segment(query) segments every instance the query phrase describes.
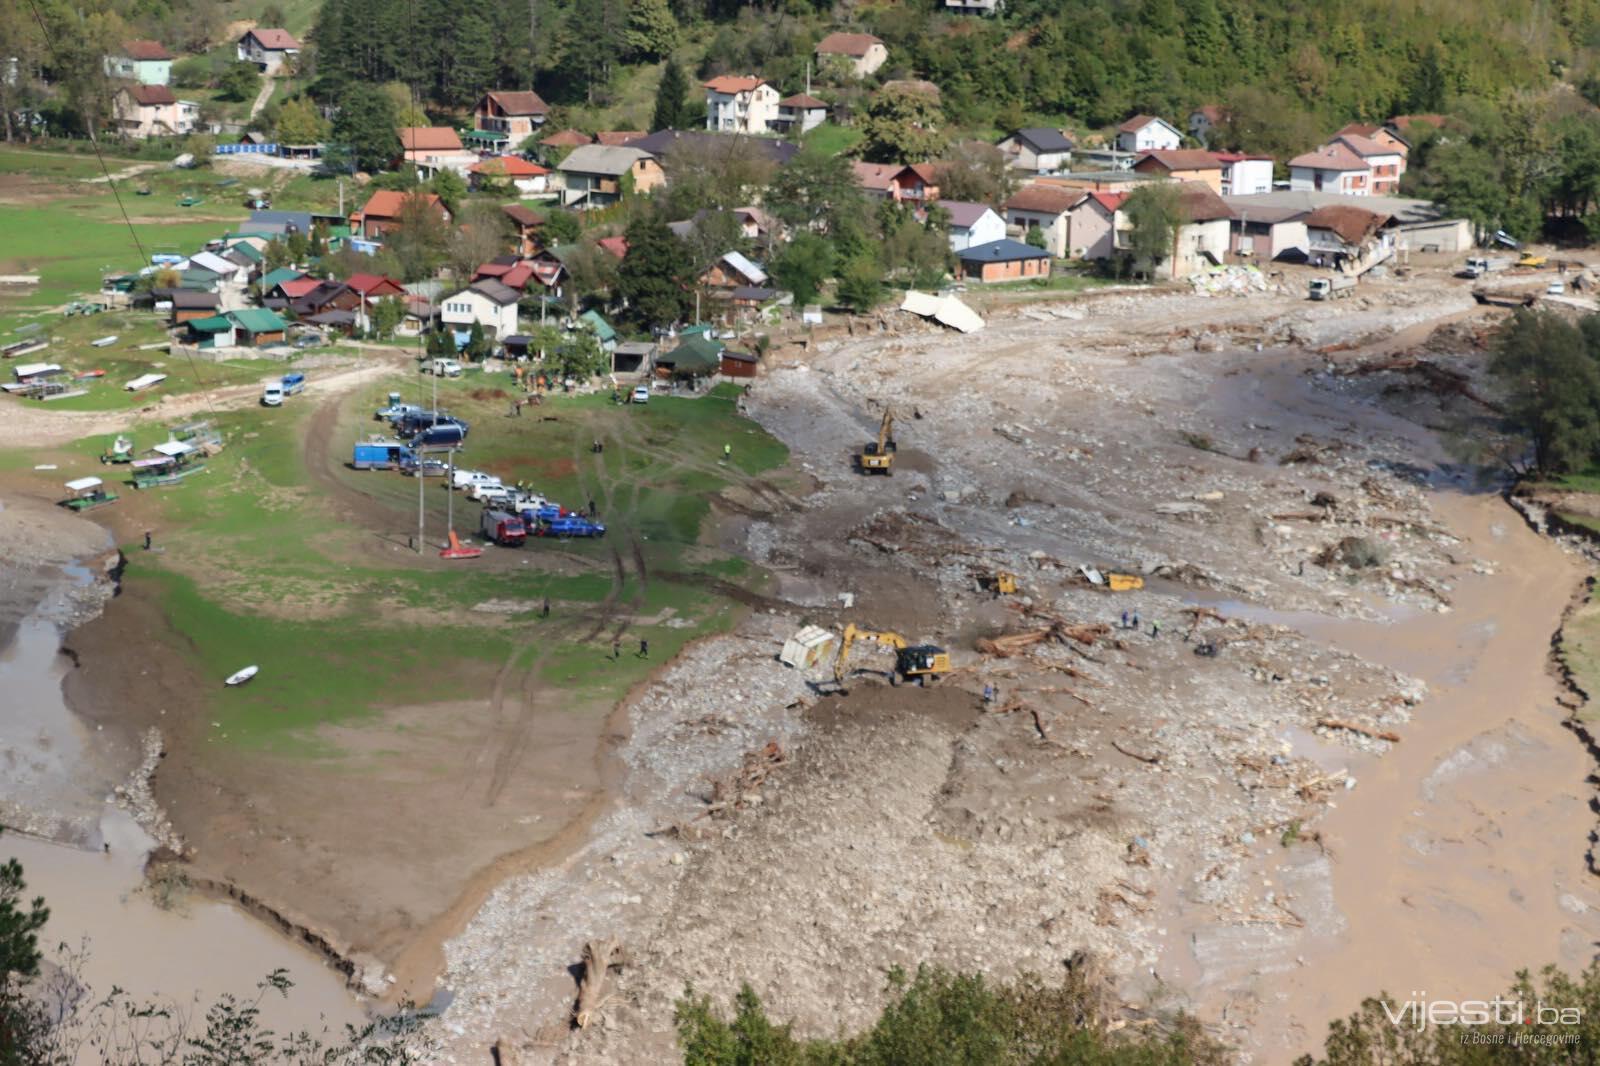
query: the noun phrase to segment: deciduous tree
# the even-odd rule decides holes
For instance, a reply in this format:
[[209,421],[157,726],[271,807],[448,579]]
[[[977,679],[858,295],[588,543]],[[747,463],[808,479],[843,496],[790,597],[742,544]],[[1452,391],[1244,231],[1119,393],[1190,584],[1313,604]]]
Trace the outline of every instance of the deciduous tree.
[[906,89],[896,89],[876,94],[868,108],[862,126],[864,135],[861,145],[862,157],[869,161],[883,163],[909,163],[931,159],[942,151],[948,139],[941,130],[944,119],[940,106],[928,94]]
[[393,103],[382,90],[368,85],[354,84],[345,91],[332,131],[333,138],[347,148],[356,166],[364,170],[373,171],[385,168],[402,154]]
[[653,216],[641,216],[628,226],[626,235],[629,251],[619,270],[617,287],[620,295],[627,300],[632,314],[647,327],[663,327],[681,320],[689,305],[692,279],[689,274],[687,249],[664,222]]

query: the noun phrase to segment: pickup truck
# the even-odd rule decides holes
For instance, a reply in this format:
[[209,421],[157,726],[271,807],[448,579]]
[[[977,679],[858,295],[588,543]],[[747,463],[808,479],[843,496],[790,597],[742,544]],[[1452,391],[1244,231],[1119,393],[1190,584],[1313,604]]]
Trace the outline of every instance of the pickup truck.
[[419,414],[424,410],[420,405],[403,403],[391,403],[375,411],[375,419],[379,420],[396,421],[410,414]]
[[585,538],[596,538],[605,536],[606,527],[602,524],[575,514],[570,514],[543,524],[539,530],[539,534],[547,537],[568,538],[576,537]]

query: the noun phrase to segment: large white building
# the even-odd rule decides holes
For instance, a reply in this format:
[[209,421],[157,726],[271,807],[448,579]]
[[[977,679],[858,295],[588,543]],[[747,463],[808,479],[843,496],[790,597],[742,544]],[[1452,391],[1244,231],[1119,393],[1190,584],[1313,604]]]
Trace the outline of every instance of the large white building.
[[706,130],[760,134],[768,133],[780,119],[779,106],[780,94],[770,83],[759,77],[724,75],[705,82],[707,115]]
[[518,333],[518,292],[492,278],[473,283],[467,288],[445,298],[440,305],[440,318],[442,323],[459,333],[468,332],[474,322],[479,323],[490,338],[501,338]]
[[1150,151],[1173,150],[1181,147],[1182,134],[1167,121],[1158,117],[1141,114],[1127,120],[1118,127],[1115,146],[1120,151],[1137,153]]

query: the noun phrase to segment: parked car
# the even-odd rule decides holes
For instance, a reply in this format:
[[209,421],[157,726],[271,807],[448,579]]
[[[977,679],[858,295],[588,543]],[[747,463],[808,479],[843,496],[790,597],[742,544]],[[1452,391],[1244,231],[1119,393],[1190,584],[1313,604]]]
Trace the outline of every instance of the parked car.
[[1551,280],[1547,286],[1546,291],[1547,295],[1564,295],[1566,291],[1564,283],[1561,279]]
[[634,388],[631,398],[631,402],[637,404],[643,404],[648,403],[650,396],[650,391],[647,385],[639,385]]
[[468,497],[476,501],[497,504],[508,503],[513,491],[496,482],[489,484],[475,484],[467,490]]
[[446,358],[435,358],[424,361],[421,372],[451,377],[459,377],[462,373],[462,366],[457,360]]
[[319,333],[310,332],[299,335],[293,342],[293,346],[301,349],[320,346],[327,343],[327,339]]
[[392,403],[375,411],[374,417],[379,420],[385,420],[396,421],[410,414],[420,413],[424,410],[420,405],[403,403]]
[[539,532],[545,536],[561,538],[581,537],[579,538],[604,537],[607,528],[602,524],[575,514],[570,514],[544,524]]
[[499,478],[482,472],[457,468],[454,473],[453,487],[457,489],[468,490],[477,485],[498,485],[503,484]]
[[409,476],[445,476],[449,471],[449,465],[443,460],[428,458],[420,461],[414,458],[400,465],[401,472]]

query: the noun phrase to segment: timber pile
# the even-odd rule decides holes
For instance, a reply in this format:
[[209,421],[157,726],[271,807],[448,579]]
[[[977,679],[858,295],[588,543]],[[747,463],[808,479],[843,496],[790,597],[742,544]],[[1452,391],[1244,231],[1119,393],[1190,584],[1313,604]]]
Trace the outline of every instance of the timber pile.
[[587,1028],[595,1019],[598,1012],[612,996],[607,986],[612,970],[620,971],[624,964],[624,954],[620,942],[613,938],[600,942],[586,941],[583,951],[583,973],[574,1010],[573,1021],[576,1028]]
[[1011,604],[1012,608],[1019,611],[1027,620],[1045,623],[1017,631],[978,639],[974,646],[983,654],[1000,658],[1008,658],[1021,654],[1031,647],[1050,642],[1066,644],[1070,641],[1089,647],[1112,632],[1112,627],[1104,623],[1073,623],[1062,617],[1033,607]]
[[759,791],[773,770],[787,762],[788,756],[776,741],[769,741],[763,748],[745,754],[740,768],[728,776],[713,782],[708,808],[699,817],[708,815],[726,817],[734,811],[759,802]]

